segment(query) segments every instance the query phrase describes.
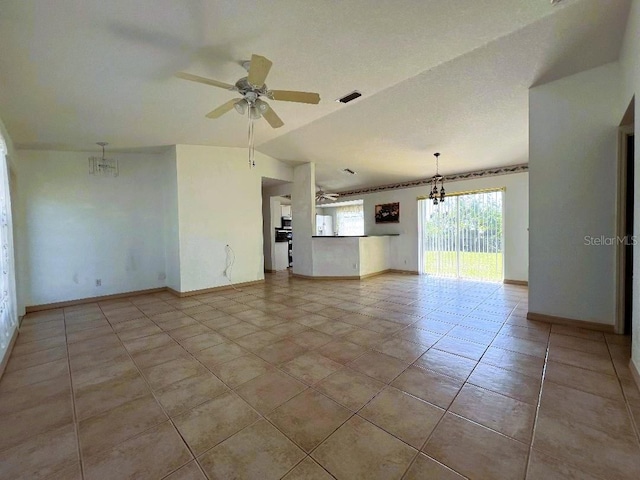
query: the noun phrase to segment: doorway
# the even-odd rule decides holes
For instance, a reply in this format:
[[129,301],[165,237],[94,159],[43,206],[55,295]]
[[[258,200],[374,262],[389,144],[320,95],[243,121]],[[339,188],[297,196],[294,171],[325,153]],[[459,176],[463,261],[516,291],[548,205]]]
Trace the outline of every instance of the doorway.
[[632,329],[633,295],[633,269],[634,245],[637,241],[634,235],[634,194],[635,190],[634,173],[635,169],[634,162],[635,146],[634,125],[625,125],[619,128],[619,138],[618,223],[618,243],[617,251],[618,263],[617,310],[616,333],[631,335]]
[[[627,166],[626,191],[626,197],[625,230],[627,239],[632,239],[634,232],[634,135],[626,135],[627,147],[626,162]],[[624,332],[630,335],[631,331],[633,306],[633,250],[634,246],[632,241],[625,242],[625,295]]]
[[292,266],[293,225],[291,220],[292,210],[290,195],[291,187],[291,182],[284,181],[262,177],[262,206],[263,228],[263,265],[265,273],[274,273],[278,271],[285,271]]
[[504,276],[503,235],[503,189],[447,195],[446,201],[435,205],[427,199],[419,199],[420,247],[420,273],[442,277],[462,278],[485,281],[501,282]]

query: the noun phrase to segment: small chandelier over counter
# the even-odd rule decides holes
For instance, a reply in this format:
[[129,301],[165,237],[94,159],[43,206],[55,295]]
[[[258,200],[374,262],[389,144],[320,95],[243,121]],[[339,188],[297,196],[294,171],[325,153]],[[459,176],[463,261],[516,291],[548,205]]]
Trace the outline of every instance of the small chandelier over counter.
[[[429,195],[429,199],[433,200],[433,204],[436,205],[441,202],[444,202],[446,193],[444,187],[444,177],[439,174],[439,159],[440,153],[435,153],[434,155],[436,158],[436,175],[433,176],[431,180],[431,187]],[[438,182],[440,182],[440,189],[438,189]]]
[[89,173],[93,175],[117,177],[119,173],[118,168],[118,163],[117,159],[109,159],[105,158],[105,147],[109,144],[106,142],[96,142],[102,149],[102,157],[97,157],[93,156],[89,158]]

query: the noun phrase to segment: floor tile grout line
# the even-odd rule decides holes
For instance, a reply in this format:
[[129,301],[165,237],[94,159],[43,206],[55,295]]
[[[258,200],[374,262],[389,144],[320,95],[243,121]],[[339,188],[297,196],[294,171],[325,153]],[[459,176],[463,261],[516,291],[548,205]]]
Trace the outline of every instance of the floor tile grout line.
[[[134,360],[131,354],[122,341],[114,328],[114,333],[126,352],[129,359],[133,364],[147,386],[156,403],[170,422],[175,431],[180,437],[194,459],[196,458],[190,448],[173,422],[172,418],[168,414],[161,403],[156,396],[155,393],[150,384]],[[102,450],[103,451],[110,450],[127,441],[137,437],[157,427],[167,421],[163,419],[163,421],[141,431],[121,441],[117,444]],[[191,461],[190,459],[173,471],[176,471]],[[119,407],[115,407],[99,414],[101,415]],[[113,325],[105,315],[110,324],[113,330]],[[98,304],[98,306],[103,313],[102,307]],[[142,312],[147,319],[149,318]],[[174,472],[170,471],[169,475]],[[99,454],[98,452],[94,456]]]
[[[310,457],[313,452],[314,451],[332,435],[343,425],[349,421],[352,417],[357,415],[357,411],[353,412],[351,409],[347,408],[347,410],[351,412],[352,414],[342,423],[334,430],[325,437],[324,436],[323,440],[310,451],[305,455]],[[273,426],[277,430],[296,445],[299,449],[300,447],[302,451],[306,453],[306,451],[292,439],[279,429],[276,425],[271,422],[269,418],[265,415],[263,415],[259,412],[256,411],[261,417]],[[283,403],[283,404],[288,402],[289,401],[293,400],[296,396],[301,395],[305,391],[309,389],[311,389],[327,398],[331,399],[330,400],[335,402],[336,401],[332,399],[323,393],[314,388],[316,384],[323,380],[318,380],[320,381],[314,383],[314,384],[310,385],[306,384],[307,388],[290,399]],[[295,379],[295,377],[290,375],[289,373],[280,369],[278,365],[271,364],[270,362],[266,362],[268,363],[273,367],[279,371]],[[200,456],[204,455],[205,453],[226,440],[239,432],[236,432],[226,439],[213,446],[201,454]],[[367,351],[363,352],[358,358],[365,355],[369,352],[373,351],[372,349],[368,347],[363,347],[367,349]],[[240,388],[240,387],[246,383],[247,383],[252,380],[251,379],[246,382],[240,384],[233,389],[230,390],[235,392],[235,389]],[[258,420],[257,421],[247,426],[240,430],[241,431],[256,423]],[[390,384],[397,376],[388,383],[386,385],[385,383],[385,387],[389,386]],[[349,367],[343,364],[341,369],[347,368]],[[373,399],[370,399],[365,405],[369,403]],[[404,441],[398,438],[398,440],[399,440],[406,444]],[[409,367],[412,364],[409,364],[405,369]],[[310,351],[314,351],[316,349],[310,349]],[[357,410],[360,411],[364,406]],[[257,355],[253,352],[249,352],[255,355]],[[255,410],[250,404],[249,406]],[[364,419],[363,420],[368,422],[368,420]],[[372,424],[378,428],[381,428],[374,425],[376,424]],[[206,365],[205,366],[205,368],[209,368]],[[215,374],[216,373],[212,372],[211,373],[215,375]],[[337,402],[336,403],[340,405],[340,404],[341,403]],[[196,461],[198,457],[193,456],[196,458]],[[279,407],[276,407],[275,411]],[[395,435],[391,434],[392,435],[396,438]],[[409,444],[409,447],[413,448],[415,447],[411,447]],[[304,457],[301,461],[301,463],[304,459]],[[419,449],[417,453],[419,454]],[[224,384],[228,387],[228,385]],[[190,353],[191,355],[191,352],[187,352]],[[351,361],[355,361],[355,358],[354,360]],[[398,375],[399,376],[402,372]],[[259,355],[258,358],[260,358]],[[296,320],[291,320],[294,321]],[[380,393],[379,391],[378,394]],[[202,402],[205,403],[207,402]],[[358,417],[361,418],[363,417]]]
[[[205,365],[196,358],[194,354],[188,351],[181,345],[181,346],[185,351],[188,354],[195,360],[199,363],[220,381],[229,389],[228,392],[231,392],[236,395],[244,402],[253,410],[257,413],[260,418],[248,425],[242,428],[238,431],[230,435],[224,439],[207,449],[202,452],[197,456],[175,424],[172,417],[167,413],[159,400],[157,399],[154,391],[151,387],[143,373],[135,362],[135,361],[127,351],[132,361],[145,381],[148,385],[150,390],[156,401],[160,406],[165,414],[169,419],[172,425],[193,457],[194,460],[198,466],[198,468],[204,471],[203,467],[200,465],[199,458],[204,455],[209,451],[230,438],[244,430],[254,425],[261,420],[265,420],[271,425],[280,433],[283,435],[306,455],[299,461],[301,462],[308,456],[310,456],[311,452],[307,453],[304,449],[283,432],[264,415],[258,411],[237,393],[236,393],[234,388],[232,388]],[[185,414],[197,407],[196,405],[187,411],[180,414],[180,415]],[[244,382],[235,387],[236,389],[252,380],[248,380],[247,382]],[[213,399],[208,399],[198,405],[199,406]],[[335,430],[329,434],[325,439],[327,438],[335,432]],[[215,396],[214,398],[218,397],[227,392],[224,392],[219,395]],[[353,415],[346,420],[343,424],[350,419]],[[308,385],[307,387],[302,393],[308,389],[309,389]],[[183,467],[185,465],[181,465],[178,469]],[[196,322],[200,323],[199,321],[194,319]],[[342,424],[335,429],[340,428]],[[151,319],[147,317],[150,321]],[[212,328],[211,330],[215,332]],[[177,383],[176,381],[172,383]],[[173,473],[172,471],[169,475]],[[178,470],[176,469],[174,472]],[[286,375],[290,376],[289,374]],[[192,378],[193,377],[187,377]]]
[[[528,475],[530,466],[531,458],[531,452],[532,452],[536,434],[541,406],[542,397],[544,388],[547,367],[550,348],[550,341],[549,339],[546,351],[545,356],[540,387],[533,424],[525,468],[525,480]],[[549,335],[550,340],[550,334]]]
[[[460,394],[475,370],[480,363],[486,352],[498,335],[499,330],[494,336],[491,343],[486,347],[481,357],[477,360],[476,364],[464,381],[462,385],[446,409],[444,413],[418,451],[417,456],[416,454],[403,474],[402,477],[404,477],[426,446],[436,430],[449,412],[454,415],[458,415],[451,411],[451,408]],[[491,431],[496,431],[492,429],[472,420],[467,419],[485,428],[489,428]],[[449,466],[443,463],[447,467],[463,476],[462,474]],[[506,324],[506,318],[502,325]],[[525,478],[526,476],[526,465],[525,467]],[[504,435],[502,432],[495,432]],[[466,419],[466,417],[462,416],[461,417]]]
[[[407,467],[402,476],[403,478],[407,473],[411,467],[425,447],[428,442],[431,438],[438,427],[442,422],[449,411],[451,407],[467,382],[469,377],[472,375],[484,354],[489,347],[487,346],[484,351],[483,354],[469,374],[463,382],[461,387],[460,387],[446,409],[444,409],[444,413],[432,430],[421,446],[418,450],[417,453]],[[433,346],[424,353],[426,354]],[[494,340],[497,334],[497,332],[494,336]],[[446,467],[450,468],[455,471],[455,470],[448,466]],[[460,472],[455,472],[458,473]]]
[[623,396],[623,398],[627,412],[629,418],[633,429],[636,435],[636,441],[640,446],[640,427],[638,426],[633,414],[627,393],[626,393],[614,361],[613,360],[613,355],[609,343],[605,338],[606,344],[610,359],[613,365],[616,375],[616,379]]
[[73,420],[76,437],[77,452],[81,478],[85,479],[84,469],[84,461],[82,453],[80,435],[80,428],[76,404],[74,385],[71,366],[68,338],[66,327],[67,327],[66,314],[63,308],[62,310],[63,319],[65,331],[65,345],[67,353],[67,364],[71,393],[70,391],[71,396],[73,416]]

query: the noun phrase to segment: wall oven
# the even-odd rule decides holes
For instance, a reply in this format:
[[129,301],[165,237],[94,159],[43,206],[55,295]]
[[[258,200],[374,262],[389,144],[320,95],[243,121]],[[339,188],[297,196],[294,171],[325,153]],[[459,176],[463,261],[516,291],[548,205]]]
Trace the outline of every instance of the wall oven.
[[276,229],[275,234],[275,241],[278,242],[286,242],[292,239],[292,232],[289,230],[280,229]]

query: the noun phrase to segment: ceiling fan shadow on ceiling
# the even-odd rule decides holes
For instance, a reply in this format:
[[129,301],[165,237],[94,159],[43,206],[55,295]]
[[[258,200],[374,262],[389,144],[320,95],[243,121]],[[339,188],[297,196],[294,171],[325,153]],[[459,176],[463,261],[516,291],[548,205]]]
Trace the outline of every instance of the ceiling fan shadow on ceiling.
[[319,187],[319,190],[317,190],[315,200],[316,198],[316,202],[321,202],[328,201],[332,202],[336,201],[340,194],[336,193],[330,193],[326,192],[321,188],[323,187]]
[[248,75],[237,80],[234,85],[184,72],[178,72],[175,76],[179,78],[220,88],[240,93],[240,98],[232,99],[208,113],[206,117],[212,119],[217,119],[234,108],[238,113],[249,116],[249,161],[250,167],[256,166],[253,157],[254,150],[253,127],[253,120],[264,118],[272,128],[280,128],[285,124],[267,102],[263,98],[272,100],[311,104],[318,104],[320,100],[319,93],[284,90],[270,90],[265,83],[268,74],[272,66],[272,62],[264,56],[253,54],[250,61],[243,62],[242,66],[247,70]]

